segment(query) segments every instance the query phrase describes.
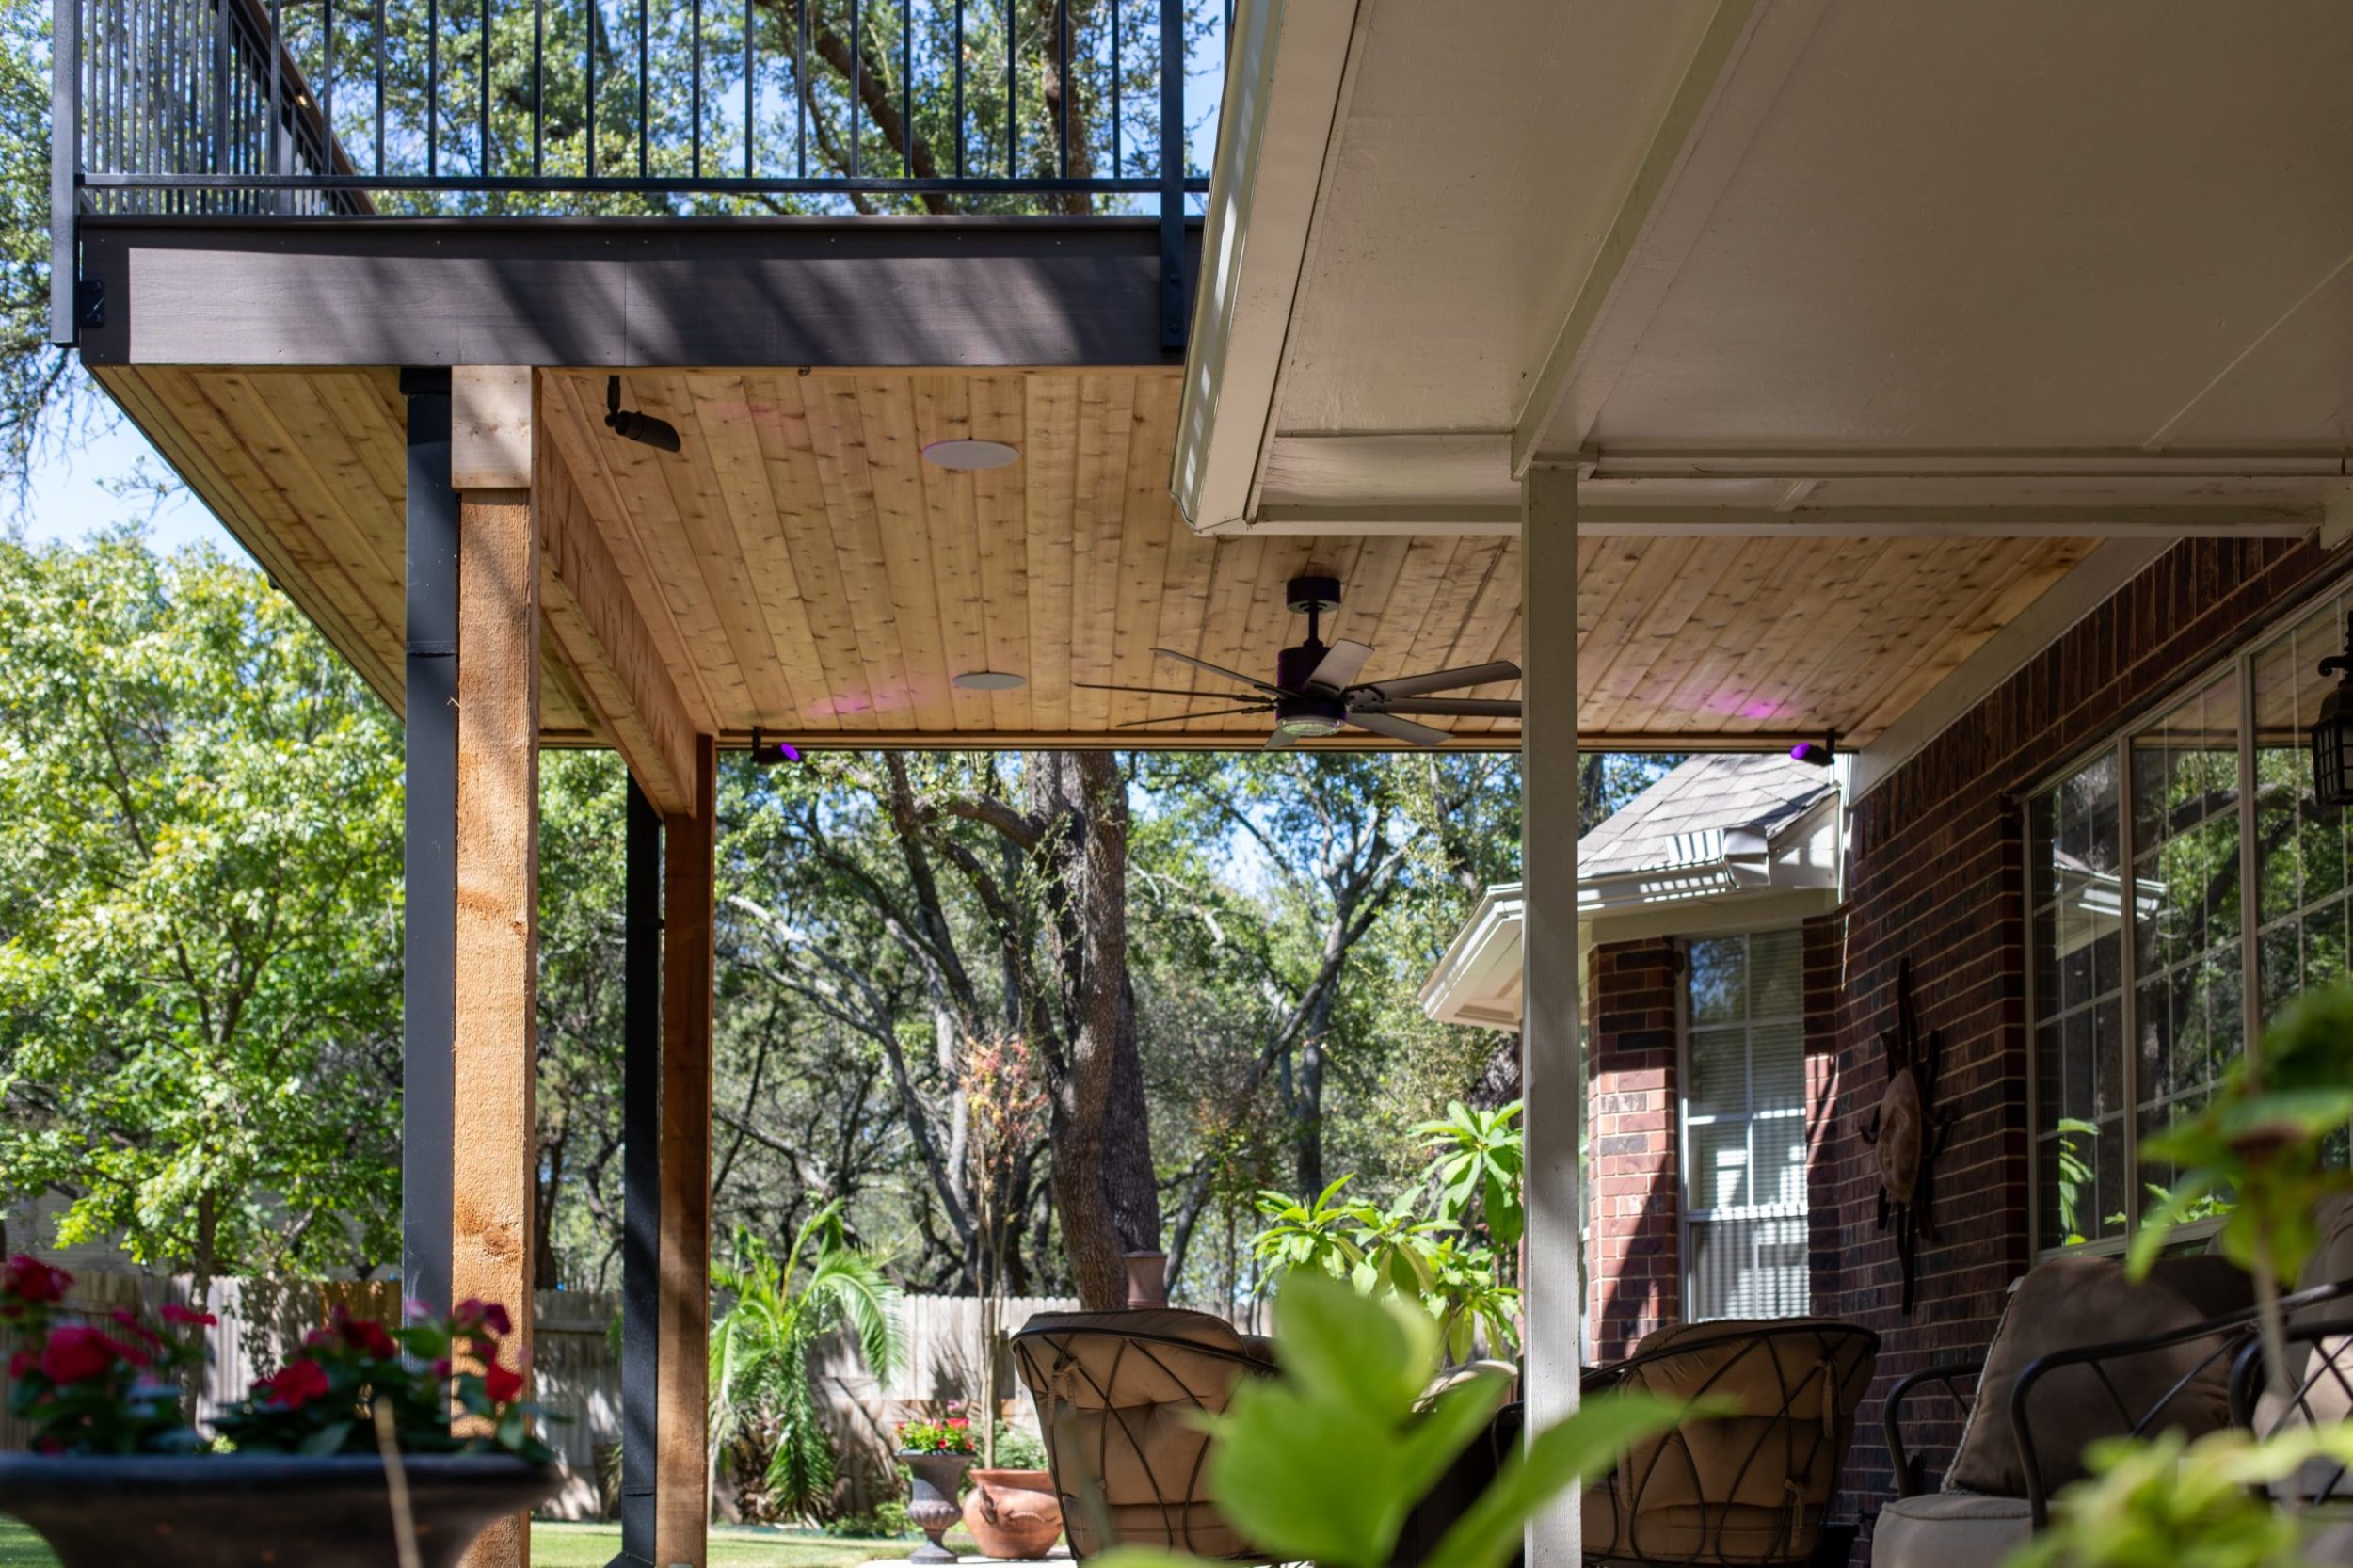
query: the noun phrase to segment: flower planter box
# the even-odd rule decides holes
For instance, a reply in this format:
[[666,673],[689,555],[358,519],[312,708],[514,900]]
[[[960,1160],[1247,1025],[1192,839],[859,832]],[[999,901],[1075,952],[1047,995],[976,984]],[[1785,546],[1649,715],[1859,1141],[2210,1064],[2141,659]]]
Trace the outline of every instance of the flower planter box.
[[[400,1568],[385,1465],[376,1458],[217,1457],[114,1458],[0,1455],[0,1512],[27,1523],[49,1543],[64,1568],[117,1568],[136,1562],[190,1568]],[[421,1568],[455,1568],[466,1547],[495,1519],[527,1510],[555,1493],[563,1480],[557,1466],[504,1456],[420,1455],[404,1461]]]

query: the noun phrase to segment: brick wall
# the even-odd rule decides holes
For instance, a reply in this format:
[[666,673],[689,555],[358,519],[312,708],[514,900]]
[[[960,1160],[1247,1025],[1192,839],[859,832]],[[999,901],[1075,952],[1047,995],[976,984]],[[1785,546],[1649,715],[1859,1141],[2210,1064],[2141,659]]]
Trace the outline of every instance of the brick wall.
[[1678,950],[1670,940],[1654,939],[1595,946],[1587,981],[1593,1024],[1591,1039],[1593,1237],[1588,1266],[1593,1357],[1597,1364],[1622,1359],[1650,1331],[1680,1320],[1676,1085]]
[[[1891,1491],[1878,1398],[1895,1379],[1932,1361],[1985,1346],[2008,1286],[2028,1264],[2023,792],[2081,750],[2108,735],[2246,638],[2279,624],[2290,603],[2324,574],[2325,559],[2307,544],[2200,539],[2180,545],[2075,626],[1852,808],[1847,908],[1812,928],[1833,968],[1818,978],[1837,1000],[1818,1015],[1835,1053],[1836,1112],[1812,1178],[1817,1309],[1868,1325],[1884,1336],[1873,1395],[1863,1409],[1848,1479],[1848,1498],[1867,1516]],[[1922,1030],[1943,1032],[1943,1074],[1935,1104],[1958,1117],[1946,1153],[1935,1167],[1934,1238],[1921,1240],[1916,1311],[1904,1319],[1892,1234],[1876,1228],[1876,1173],[1854,1129],[1885,1083],[1878,1036],[1895,1026],[1897,962],[1909,954]],[[1929,1431],[1930,1477],[1942,1472],[1958,1422],[1946,1420]],[[1808,999],[1813,1013],[1817,982],[1809,943]]]

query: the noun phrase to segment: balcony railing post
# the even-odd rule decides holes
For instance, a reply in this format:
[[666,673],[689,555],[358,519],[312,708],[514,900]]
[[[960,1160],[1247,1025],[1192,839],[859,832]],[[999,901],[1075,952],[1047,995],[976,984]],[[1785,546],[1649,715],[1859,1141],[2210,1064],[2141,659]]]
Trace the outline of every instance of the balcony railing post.
[[1184,348],[1189,334],[1184,307],[1183,242],[1186,160],[1184,128],[1185,74],[1184,40],[1185,0],[1160,0],[1160,248],[1161,344],[1164,348]]
[[70,345],[76,341],[78,265],[75,234],[78,202],[77,177],[81,148],[79,0],[54,0],[52,63],[52,219],[51,339],[56,345]]

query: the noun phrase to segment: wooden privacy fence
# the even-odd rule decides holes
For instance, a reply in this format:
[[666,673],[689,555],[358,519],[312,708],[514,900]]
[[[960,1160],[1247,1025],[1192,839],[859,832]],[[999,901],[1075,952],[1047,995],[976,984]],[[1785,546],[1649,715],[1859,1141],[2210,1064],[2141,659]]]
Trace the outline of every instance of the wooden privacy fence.
[[[983,1303],[974,1297],[908,1296],[900,1304],[904,1363],[886,1384],[862,1366],[852,1341],[839,1334],[821,1341],[813,1356],[822,1421],[836,1439],[842,1477],[836,1506],[845,1512],[866,1512],[902,1492],[892,1454],[896,1421],[942,1413],[950,1401],[973,1400],[980,1386]],[[617,1291],[540,1291],[535,1298],[534,1400],[554,1416],[545,1433],[568,1479],[546,1512],[559,1518],[601,1518],[610,1512],[604,1472],[621,1430],[620,1359],[612,1328],[620,1308]],[[206,1332],[212,1358],[197,1403],[201,1422],[296,1353],[305,1334],[324,1324],[338,1302],[362,1316],[391,1320],[402,1305],[395,1284],[222,1279],[212,1282],[205,1307],[220,1320]],[[154,1312],[168,1300],[187,1304],[189,1281],[137,1274],[90,1272],[78,1275],[67,1305],[97,1317],[121,1306]],[[1035,1435],[1035,1414],[1014,1376],[1009,1357],[1000,1355],[995,1384],[1000,1412],[1011,1424]],[[1002,1330],[1010,1335],[1035,1313],[1076,1309],[1068,1299],[1016,1298],[1002,1304]],[[0,1412],[0,1450],[22,1450],[30,1437],[24,1424]]]

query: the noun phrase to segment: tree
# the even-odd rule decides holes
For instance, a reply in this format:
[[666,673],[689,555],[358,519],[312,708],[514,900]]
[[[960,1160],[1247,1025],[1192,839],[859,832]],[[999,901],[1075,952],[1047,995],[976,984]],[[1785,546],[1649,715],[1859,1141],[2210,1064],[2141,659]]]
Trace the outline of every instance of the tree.
[[140,1262],[189,1270],[200,1288],[216,1272],[372,1269],[397,1256],[401,787],[398,724],[287,600],[207,551],[159,561],[133,536],[114,536],[86,549],[0,547],[0,1171],[13,1193],[67,1193],[60,1241],[117,1240]]
[[72,356],[50,345],[49,151],[50,86],[47,52],[50,8],[37,0],[0,0],[0,479],[22,491],[30,463],[40,450],[67,445],[88,427],[100,406]]

